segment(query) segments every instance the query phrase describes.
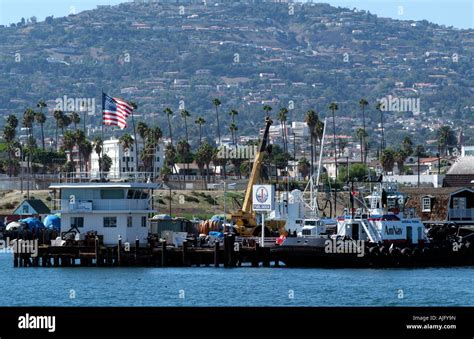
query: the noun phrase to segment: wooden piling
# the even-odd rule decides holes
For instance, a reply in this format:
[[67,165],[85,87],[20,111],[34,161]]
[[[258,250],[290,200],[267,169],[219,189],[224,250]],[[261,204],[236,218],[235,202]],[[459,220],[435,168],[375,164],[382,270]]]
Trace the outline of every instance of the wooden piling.
[[219,241],[217,241],[215,242],[214,255],[214,265],[215,267],[219,267],[219,255],[220,245]]
[[96,266],[100,266],[100,250],[99,243],[99,239],[96,235],[94,243],[95,249],[95,254]]
[[184,266],[188,266],[188,252],[188,241],[186,240],[184,240],[182,246],[182,265]]
[[167,243],[165,239],[163,242],[162,240],[161,247],[162,251],[161,252],[161,265],[162,267],[166,267],[167,253]]
[[117,250],[117,265],[120,266],[121,266],[121,258],[122,260],[121,255],[122,243],[122,239],[119,235]]
[[138,255],[140,242],[138,238],[138,236],[135,241],[135,262],[137,266],[138,264]]
[[16,253],[14,253],[13,259],[13,263],[14,267],[18,267],[19,265],[19,255]]
[[258,267],[259,265],[259,257],[260,247],[258,243],[255,246],[255,250],[254,254],[252,258],[252,267]]
[[229,263],[231,255],[230,252],[229,240],[229,236],[226,232],[224,235],[224,267],[229,267]]

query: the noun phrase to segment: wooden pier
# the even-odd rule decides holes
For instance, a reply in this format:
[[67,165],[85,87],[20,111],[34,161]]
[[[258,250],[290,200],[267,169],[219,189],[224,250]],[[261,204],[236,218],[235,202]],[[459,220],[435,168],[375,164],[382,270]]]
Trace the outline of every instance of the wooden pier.
[[13,267],[134,267],[191,267],[210,266],[227,268],[244,266],[261,267],[279,266],[279,261],[270,250],[272,242],[269,238],[263,247],[254,239],[236,237],[231,234],[225,234],[223,243],[217,242],[211,246],[206,247],[197,245],[197,241],[184,241],[182,247],[177,247],[168,244],[164,241],[141,246],[137,240],[134,244],[125,244],[119,239],[116,246],[108,246],[100,245],[97,237],[94,244],[65,246],[38,245],[38,254],[34,256],[29,253],[13,253]]

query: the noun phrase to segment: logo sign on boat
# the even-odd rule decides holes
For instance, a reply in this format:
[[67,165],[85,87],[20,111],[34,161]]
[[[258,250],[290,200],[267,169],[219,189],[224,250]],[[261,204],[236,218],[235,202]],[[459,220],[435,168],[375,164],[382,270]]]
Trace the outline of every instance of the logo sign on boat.
[[252,200],[253,204],[252,206],[254,211],[270,211],[274,210],[274,185],[253,185]]

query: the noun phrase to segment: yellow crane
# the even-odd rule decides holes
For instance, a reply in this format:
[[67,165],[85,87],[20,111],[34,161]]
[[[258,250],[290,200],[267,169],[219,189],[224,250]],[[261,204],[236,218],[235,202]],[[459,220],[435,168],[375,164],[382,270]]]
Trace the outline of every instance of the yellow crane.
[[[264,133],[254,160],[245,195],[241,210],[230,212],[230,219],[239,235],[244,236],[257,236],[261,234],[261,227],[257,225],[255,212],[252,209],[252,193],[253,185],[259,183],[264,154],[269,153],[268,139],[270,127],[273,123],[268,115],[265,119],[265,124],[266,122]],[[281,223],[271,222],[265,225],[274,230],[282,226]]]

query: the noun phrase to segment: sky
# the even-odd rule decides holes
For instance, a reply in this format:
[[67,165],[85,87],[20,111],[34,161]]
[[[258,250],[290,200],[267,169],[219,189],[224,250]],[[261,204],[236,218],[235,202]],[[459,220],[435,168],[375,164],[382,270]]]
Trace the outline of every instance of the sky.
[[[389,17],[394,19],[409,20],[427,20],[431,22],[457,28],[474,28],[474,0],[325,0],[321,1],[313,0],[313,2],[321,2],[328,3],[334,6],[363,9],[382,17]],[[47,16],[53,15],[57,17],[65,16],[71,13],[77,13],[84,10],[93,9],[98,5],[115,5],[128,0],[0,0],[0,24],[7,25],[13,22],[19,22],[22,17],[28,18],[35,15],[41,22]]]

